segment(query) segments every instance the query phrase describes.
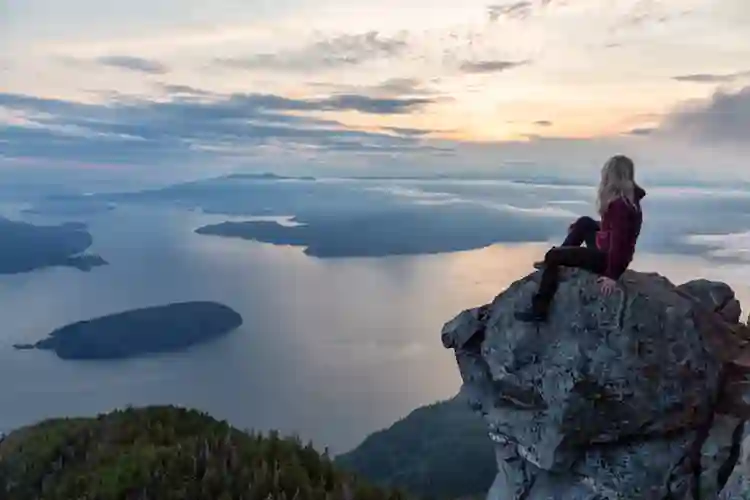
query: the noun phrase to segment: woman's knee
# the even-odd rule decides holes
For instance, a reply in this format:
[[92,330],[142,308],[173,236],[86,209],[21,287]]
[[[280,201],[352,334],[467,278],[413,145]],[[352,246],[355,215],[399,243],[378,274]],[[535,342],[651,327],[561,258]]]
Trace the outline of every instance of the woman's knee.
[[579,218],[575,221],[576,226],[577,225],[584,226],[595,226],[599,224],[592,218],[588,216],[583,216]]
[[599,225],[597,221],[592,218],[588,216],[583,216],[579,218],[571,225],[571,229],[575,228],[576,229],[583,231],[598,230]]
[[544,260],[545,264],[556,264],[558,260],[558,254],[557,249],[558,248],[554,247],[547,251],[545,255]]

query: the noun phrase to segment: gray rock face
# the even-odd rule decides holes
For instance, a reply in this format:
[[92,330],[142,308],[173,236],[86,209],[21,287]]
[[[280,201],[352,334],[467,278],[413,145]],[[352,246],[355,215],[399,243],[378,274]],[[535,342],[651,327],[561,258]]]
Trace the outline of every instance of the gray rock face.
[[719,500],[750,500],[750,425],[745,424],[743,430],[738,462],[727,481],[719,496]]
[[720,414],[732,415],[742,420],[750,419],[750,368],[743,366],[738,366],[734,364],[729,364],[725,370],[725,379],[717,410]]
[[717,497],[725,485],[731,469],[727,470],[728,464],[738,464],[739,448],[744,430],[744,421],[732,416],[722,415],[716,415],[706,439],[701,448],[700,498],[712,499]]
[[[441,336],[445,347],[454,349],[463,381],[461,395],[487,422],[490,437],[496,444],[499,471],[488,497],[493,500],[716,499],[738,459],[738,448],[744,416],[732,406],[745,386],[742,371],[726,370],[742,348],[735,340],[739,313],[731,311],[734,292],[725,284],[694,282],[678,288],[661,276],[628,271],[619,290],[608,298],[601,297],[595,275],[570,268],[561,273],[561,281],[548,322],[538,326],[515,321],[514,312],[527,306],[538,286],[538,272],[516,282],[490,304],[464,312],[445,325]],[[732,379],[734,392],[724,390]]]
[[705,307],[718,314],[729,323],[739,323],[741,314],[741,307],[740,302],[736,299],[734,291],[726,283],[711,281],[704,279],[696,279],[676,287],[681,291],[691,296],[699,303]]

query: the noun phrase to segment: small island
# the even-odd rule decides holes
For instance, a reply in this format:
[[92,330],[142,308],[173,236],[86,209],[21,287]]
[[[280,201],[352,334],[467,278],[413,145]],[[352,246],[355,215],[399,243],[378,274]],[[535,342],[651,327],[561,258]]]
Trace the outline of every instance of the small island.
[[241,326],[243,322],[241,315],[229,307],[219,303],[202,301],[169,304],[132,310],[74,323],[55,330],[48,337],[34,344],[14,345],[18,349],[30,349],[53,350],[61,359],[119,359],[135,357],[143,355],[183,350],[193,345],[206,342],[227,334]]
[[93,239],[84,224],[72,223],[50,226],[39,226],[24,222],[14,221],[0,217],[0,274],[17,274],[55,266],[73,267],[87,272],[96,266],[107,265],[106,261],[98,255],[83,253],[93,244]]
[[68,257],[63,264],[68,267],[72,267],[85,272],[91,271],[93,268],[110,264],[100,256],[95,254],[82,254],[79,255]]

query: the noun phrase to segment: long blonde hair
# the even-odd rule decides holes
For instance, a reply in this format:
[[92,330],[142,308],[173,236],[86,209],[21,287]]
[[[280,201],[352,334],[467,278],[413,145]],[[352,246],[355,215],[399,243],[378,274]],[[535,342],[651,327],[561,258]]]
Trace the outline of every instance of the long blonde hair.
[[601,180],[598,188],[597,197],[597,210],[600,215],[603,215],[610,203],[618,198],[622,198],[634,207],[636,206],[636,185],[634,179],[634,164],[632,160],[626,156],[622,155],[617,155],[610,158],[604,165],[601,172]]

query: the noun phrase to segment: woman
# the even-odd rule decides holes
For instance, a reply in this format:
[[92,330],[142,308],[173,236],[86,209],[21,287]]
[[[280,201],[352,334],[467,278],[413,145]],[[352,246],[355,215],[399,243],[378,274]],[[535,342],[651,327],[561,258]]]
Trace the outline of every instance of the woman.
[[[542,278],[537,293],[533,296],[531,307],[514,315],[518,320],[530,322],[546,322],[551,303],[558,285],[558,267],[563,266],[582,268],[600,275],[599,281],[603,295],[609,295],[614,289],[618,280],[632,260],[642,223],[640,201],[645,195],[645,191],[634,182],[634,165],[631,159],[621,154],[608,159],[603,168],[597,198],[597,208],[601,218],[601,224],[589,217],[582,217],[570,226],[568,234],[562,246],[553,248],[545,255]],[[587,247],[580,247],[585,242]]]

